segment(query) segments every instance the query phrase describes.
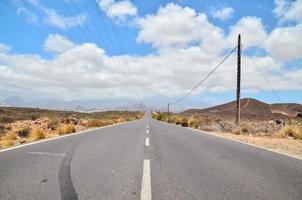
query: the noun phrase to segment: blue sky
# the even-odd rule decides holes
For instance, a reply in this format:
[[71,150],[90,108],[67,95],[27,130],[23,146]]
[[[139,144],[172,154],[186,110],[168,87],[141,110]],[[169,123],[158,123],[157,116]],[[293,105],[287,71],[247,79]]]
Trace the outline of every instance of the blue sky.
[[[93,0],[89,1],[79,0],[50,1],[46,0],[5,0],[0,2],[1,23],[0,44],[0,85],[1,99],[14,95],[32,100],[43,99],[69,100],[78,99],[97,99],[128,98],[136,100],[144,99],[153,104],[172,101],[184,94],[208,73],[236,43],[237,34],[241,32],[244,48],[242,66],[243,73],[242,96],[255,98],[268,102],[278,102],[270,88],[254,66],[255,62],[261,69],[266,79],[274,88],[282,101],[302,103],[302,47],[300,39],[302,34],[302,1],[267,0],[239,1],[204,0],[200,1],[179,0],[175,1],[163,1]],[[194,93],[183,101],[179,106],[203,107],[233,100],[235,96],[235,77],[236,59],[234,54],[208,81]]]

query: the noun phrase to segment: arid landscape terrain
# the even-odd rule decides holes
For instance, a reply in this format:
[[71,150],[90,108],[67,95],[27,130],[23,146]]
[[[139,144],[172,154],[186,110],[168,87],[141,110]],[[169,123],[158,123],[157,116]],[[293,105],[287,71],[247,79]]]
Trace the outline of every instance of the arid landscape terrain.
[[47,138],[50,138],[62,135],[69,134],[95,127],[100,127],[142,118],[144,114],[141,112],[119,111],[112,111],[88,113],[67,111],[45,110],[46,109],[30,108],[4,107],[0,107],[0,149],[20,144]]
[[165,113],[161,112],[153,112],[153,118],[155,119],[172,123],[185,127],[189,127],[219,136],[237,140],[281,151],[282,152],[302,157],[302,105],[285,103],[279,104],[267,104],[255,99],[248,98],[240,100],[241,112],[241,117],[240,126],[235,125],[236,107],[235,101],[213,107],[202,109],[192,109],[179,113],[170,113],[169,116]]

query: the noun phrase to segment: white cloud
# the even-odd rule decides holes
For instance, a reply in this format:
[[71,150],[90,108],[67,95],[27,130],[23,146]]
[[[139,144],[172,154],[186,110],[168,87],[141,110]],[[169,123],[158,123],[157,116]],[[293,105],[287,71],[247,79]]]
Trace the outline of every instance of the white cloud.
[[11,47],[4,44],[0,43],[0,53],[3,52],[1,53],[9,52],[11,48]]
[[83,14],[79,14],[75,16],[67,17],[60,15],[53,9],[47,9],[44,9],[46,16],[46,17],[44,20],[47,24],[64,29],[83,25],[85,23],[87,16],[88,15]]
[[[136,19],[139,28],[138,41],[149,43],[156,48],[156,52],[141,56],[128,55],[108,56],[105,51],[94,44],[87,43],[83,44],[76,44],[64,36],[52,34],[47,37],[44,43],[44,50],[56,53],[54,57],[47,59],[34,54],[17,54],[4,50],[0,52],[0,90],[9,90],[18,94],[30,94],[39,98],[55,97],[59,99],[100,98],[128,97],[148,95],[153,96],[161,96],[182,95],[208,73],[222,58],[229,48],[235,46],[238,32],[242,34],[242,42],[246,48],[254,46],[265,50],[270,54],[252,57],[245,54],[242,58],[242,87],[244,91],[270,90],[258,71],[253,66],[252,58],[259,65],[267,78],[276,90],[302,90],[302,73],[301,66],[291,69],[286,69],[283,65],[284,60],[290,60],[298,58],[301,46],[297,40],[301,31],[301,25],[275,28],[271,33],[267,33],[261,19],[254,17],[243,17],[229,29],[229,33],[224,33],[222,29],[210,23],[204,13],[198,13],[193,9],[173,4],[167,4],[155,13]],[[209,78],[205,84],[192,95],[205,91],[213,92],[213,93],[229,91],[235,89],[236,71],[236,55],[234,54]],[[131,80],[136,84],[136,90],[131,85]],[[281,52],[285,47],[287,51]]]
[[24,7],[20,7],[17,9],[17,13],[23,17],[29,22],[34,24],[38,24],[38,18],[36,14],[30,11]]
[[215,7],[211,8],[210,14],[215,18],[221,19],[222,20],[226,20],[232,17],[233,12],[234,14],[234,9],[231,7],[224,7],[220,9],[218,8],[213,8]]
[[240,34],[242,35],[242,42],[246,49],[252,46],[263,46],[263,44],[267,37],[267,33],[261,19],[256,17],[247,16],[242,18],[233,26],[231,26],[229,35],[228,36],[228,41],[231,43],[235,44],[234,41],[236,41],[237,35]]
[[284,0],[275,0],[275,7],[274,11],[275,15],[279,18],[281,24],[282,23],[288,21],[294,21],[300,23],[302,23],[302,1],[298,0],[294,1]]
[[112,18],[124,19],[130,16],[136,16],[137,14],[137,8],[133,5],[131,1],[127,0],[116,1],[114,0],[96,0],[99,6],[106,14],[108,16]]
[[50,34],[47,38],[44,44],[44,49],[47,51],[57,53],[62,53],[66,51],[75,47],[76,45],[71,41],[65,37],[57,34]]
[[137,23],[140,29],[137,39],[137,41],[141,42],[150,43],[155,47],[180,46],[186,46],[193,42],[202,42],[205,44],[211,41],[217,41],[217,45],[223,36],[223,31],[219,28],[210,23],[207,19],[207,16],[203,13],[197,13],[192,9],[187,7],[183,8],[178,5],[172,3],[168,3],[165,7],[160,7],[156,14],[148,15],[143,18],[137,19]]
[[290,61],[296,59],[302,59],[302,44],[301,40],[302,32],[302,24],[297,24],[299,25],[288,27],[279,27],[273,30],[269,36],[265,43],[267,49],[274,59],[282,61]]
[[86,14],[82,13],[79,14],[74,16],[65,16],[60,14],[54,9],[49,8],[40,3],[40,1],[34,0],[29,0],[28,2],[34,6],[41,12],[43,16],[43,21],[47,24],[56,27],[64,29],[73,28],[71,27],[81,26],[86,22],[87,16]]
[[[35,94],[36,98],[41,97],[45,98],[54,96],[59,99],[76,99],[127,97],[140,97],[147,94],[151,96],[158,95],[162,96],[181,95],[193,86],[213,68],[223,56],[207,51],[207,47],[199,46],[184,48],[166,48],[155,54],[144,56],[132,56],[128,55],[120,56],[109,56],[101,49],[94,44],[71,45],[65,49],[57,49],[57,41],[64,43],[70,43],[68,39],[58,35],[52,35],[47,38],[45,44],[54,42],[54,46],[46,47],[50,50],[57,52],[57,56],[48,60],[36,55],[22,54],[14,54],[7,52],[0,53],[0,90],[10,88],[20,94]],[[302,89],[302,84],[297,84],[301,82],[302,70],[294,72],[290,70],[283,69],[281,65],[269,56],[252,58],[261,66],[267,78],[278,89]],[[199,88],[195,94],[197,94],[203,91],[218,92],[230,91],[235,88],[236,68],[236,55],[232,55],[216,73],[207,80],[206,84]],[[243,57],[243,66],[242,70],[243,90],[253,91],[254,90],[269,90],[265,85],[257,70],[253,69],[252,64],[249,57]],[[137,87],[136,89],[131,88],[130,80],[134,81]],[[125,69],[127,69],[127,78],[125,75]]]

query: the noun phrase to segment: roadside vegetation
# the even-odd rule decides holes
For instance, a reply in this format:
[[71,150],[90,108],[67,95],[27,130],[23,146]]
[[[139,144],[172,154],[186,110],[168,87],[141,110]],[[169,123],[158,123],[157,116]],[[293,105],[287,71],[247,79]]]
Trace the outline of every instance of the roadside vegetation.
[[120,111],[111,111],[87,113],[78,112],[62,111],[49,110],[33,108],[24,108],[2,107],[0,109],[0,148],[5,148],[20,144],[63,135],[70,134],[88,129],[90,128],[101,127],[118,123],[139,119],[143,117],[144,113],[140,112]]
[[302,140],[302,119],[298,117],[285,121],[275,120],[277,121],[269,120],[268,121],[262,120],[263,121],[250,119],[241,121],[240,127],[236,126],[235,122],[228,119],[215,118],[204,115],[198,115],[184,116],[180,114],[172,114],[168,117],[167,113],[159,112],[153,112],[152,117],[157,120],[164,121],[170,123],[176,124],[185,127],[190,127],[196,129],[205,131],[214,132],[231,133],[237,135],[241,135],[260,136],[282,138],[297,139]]

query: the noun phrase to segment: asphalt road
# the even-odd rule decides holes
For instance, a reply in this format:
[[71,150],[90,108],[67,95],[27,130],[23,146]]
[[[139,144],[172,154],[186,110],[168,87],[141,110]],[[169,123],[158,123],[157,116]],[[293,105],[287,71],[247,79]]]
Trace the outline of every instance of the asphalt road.
[[218,199],[242,200],[267,199],[279,200],[302,199],[302,160],[297,159],[232,141],[205,134],[189,129],[149,119],[147,118],[123,124],[100,129],[6,151],[0,153],[0,200],[10,199],[14,200],[23,199],[29,200],[36,199],[51,200],[60,199],[64,200],[89,199],[93,200],[102,199],[110,200],[125,199],[152,199],[156,200],[163,199]]

